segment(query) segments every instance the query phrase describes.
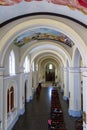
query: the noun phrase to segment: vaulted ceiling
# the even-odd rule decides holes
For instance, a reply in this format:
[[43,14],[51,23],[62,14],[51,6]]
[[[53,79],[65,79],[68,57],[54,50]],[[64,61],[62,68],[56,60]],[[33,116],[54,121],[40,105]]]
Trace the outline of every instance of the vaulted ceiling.
[[27,32],[20,35],[16,38],[13,42],[16,46],[21,47],[26,44],[30,42],[35,40],[39,41],[48,40],[54,41],[58,41],[70,47],[72,47],[74,44],[70,38],[69,38],[64,34],[52,29],[48,28],[36,28],[38,29],[34,29],[27,31]]
[[30,0],[0,0],[0,23],[2,23],[6,21],[15,17],[19,17],[20,15],[20,18],[27,14],[35,13],[39,13],[38,14],[42,12],[47,13],[53,13],[66,16],[77,20],[86,25],[87,25],[87,0],[32,0],[34,1]]
[[[86,27],[87,29],[87,0],[32,0],[34,1],[30,0],[0,0],[0,18],[1,28],[2,26],[1,32],[2,32],[0,37],[3,37],[5,33],[14,28],[14,30],[18,29],[14,27],[17,25],[19,25],[21,29],[14,33],[11,38],[11,42],[17,46],[20,51],[21,56],[22,54],[26,52],[27,55],[27,48],[31,49],[30,48],[30,46],[33,46],[33,44],[38,43],[38,46],[31,50],[30,53],[33,58],[34,58],[37,52],[39,54],[36,56],[36,59],[37,58],[44,54],[44,56],[48,55],[52,57],[53,53],[56,55],[56,51],[59,55],[57,55],[58,59],[62,56],[62,62],[68,57],[70,59],[72,55],[72,49],[73,51],[72,45],[73,47],[74,43],[72,36],[68,35],[67,30],[64,32],[62,28],[61,31],[58,23],[58,27],[56,24],[56,28],[52,23],[46,23],[41,20],[47,21],[43,19],[48,19],[48,18],[52,20],[58,21],[61,23],[65,24],[65,25],[70,27],[76,31],[84,40],[85,42],[86,36],[86,29],[83,27]],[[30,24],[27,29],[26,27],[22,29],[21,23],[25,22],[23,21],[31,22],[36,20],[37,19],[42,21],[40,21],[40,25],[38,22],[34,24]],[[63,55],[63,51],[65,53],[67,51],[66,55],[64,54]],[[82,30],[80,34],[80,28]],[[60,51],[60,46],[61,48],[61,54]],[[50,45],[51,42],[53,46]],[[41,52],[39,53],[38,52],[39,50]],[[58,49],[58,50],[55,49],[59,48]],[[50,54],[51,52],[52,54],[52,55]],[[44,40],[44,44],[43,42]],[[42,52],[43,50],[43,54]]]

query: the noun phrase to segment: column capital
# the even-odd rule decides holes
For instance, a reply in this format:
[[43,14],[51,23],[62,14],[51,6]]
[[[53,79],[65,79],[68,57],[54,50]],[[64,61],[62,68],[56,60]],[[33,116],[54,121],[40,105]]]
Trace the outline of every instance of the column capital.
[[69,67],[68,70],[70,73],[80,73],[81,71],[80,67]]
[[80,68],[81,72],[83,77],[87,78],[87,67],[84,67]]
[[0,76],[2,76],[4,71],[5,71],[5,68],[4,67],[0,67]]

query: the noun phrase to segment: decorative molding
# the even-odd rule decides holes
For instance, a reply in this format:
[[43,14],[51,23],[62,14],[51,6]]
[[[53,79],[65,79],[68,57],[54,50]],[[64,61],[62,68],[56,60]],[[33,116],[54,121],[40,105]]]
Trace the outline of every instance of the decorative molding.
[[68,67],[64,67],[63,70],[66,71],[68,70]]
[[9,76],[11,75],[4,76],[4,80],[9,79],[11,79],[15,77],[18,77],[18,74],[14,74],[16,75],[13,75]]
[[87,28],[87,25],[83,23],[78,20],[77,20],[74,18],[64,15],[55,13],[45,12],[36,12],[38,13],[34,13],[26,14],[14,17],[8,20],[3,22],[3,23],[0,24],[0,27],[2,27],[14,21],[24,18],[34,16],[43,15],[47,15],[52,16],[61,17],[67,19],[68,19],[77,23],[86,28]]
[[87,67],[81,67],[80,70],[83,71],[87,71]]
[[70,73],[81,73],[80,67],[69,67],[68,70]]

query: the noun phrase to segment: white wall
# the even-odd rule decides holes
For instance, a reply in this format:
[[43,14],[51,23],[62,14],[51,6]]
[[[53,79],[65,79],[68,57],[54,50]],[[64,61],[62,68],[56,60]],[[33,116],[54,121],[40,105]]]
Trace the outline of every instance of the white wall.
[[[4,114],[3,112],[4,116],[3,114],[4,120],[4,130],[7,130],[7,128],[10,129],[11,129],[11,128],[14,124],[17,119],[18,119],[18,115],[19,107],[18,105],[19,103],[17,99],[19,98],[18,95],[19,95],[18,86],[18,76],[14,76],[12,77],[4,78],[4,92],[3,99],[4,97],[3,101],[4,99],[4,105],[3,103],[4,107],[3,106],[4,110]],[[7,114],[7,90],[11,88],[12,85],[14,88],[14,111],[10,112]]]
[[[3,114],[4,120],[4,130],[11,129],[11,128],[14,124],[18,118],[19,105],[18,105],[19,103],[17,99],[18,99],[19,91],[18,87],[19,85],[19,79],[18,81],[19,77],[19,49],[15,46],[12,44],[8,49],[5,56],[4,63],[4,69],[5,67],[4,76],[4,89],[3,87],[4,91],[3,89],[4,92],[3,99],[4,97],[3,101],[4,99],[4,104],[2,103],[4,110],[4,116]],[[9,113],[9,115],[7,115],[7,91],[9,87],[10,89],[12,85],[14,88],[14,95],[15,93],[14,102],[14,109],[15,107],[14,111]],[[15,61],[16,65],[15,67],[16,71],[16,75],[14,76],[9,76],[9,54],[12,49],[13,49],[15,56]]]

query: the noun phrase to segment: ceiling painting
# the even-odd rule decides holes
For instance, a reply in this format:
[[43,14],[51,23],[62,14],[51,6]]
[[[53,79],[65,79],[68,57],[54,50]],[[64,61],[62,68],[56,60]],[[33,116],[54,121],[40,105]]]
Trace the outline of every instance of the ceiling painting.
[[60,42],[70,47],[71,47],[75,44],[69,39],[71,38],[69,38],[65,35],[57,31],[51,29],[45,28],[36,28],[38,29],[34,29],[32,30],[22,34],[16,38],[13,42],[16,46],[21,47],[26,44],[32,41],[36,40],[40,41],[41,40],[51,40]]
[[[86,15],[87,13],[87,0],[45,0],[49,3],[51,3],[61,5],[68,6],[69,8],[75,10],[73,9],[77,9],[85,13]],[[0,0],[0,5],[5,6],[9,6],[22,2],[23,0]],[[42,0],[24,0],[26,2],[30,2],[35,1],[39,2],[40,1],[44,1]]]

